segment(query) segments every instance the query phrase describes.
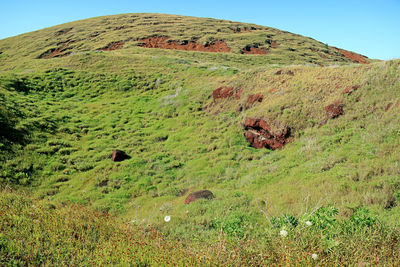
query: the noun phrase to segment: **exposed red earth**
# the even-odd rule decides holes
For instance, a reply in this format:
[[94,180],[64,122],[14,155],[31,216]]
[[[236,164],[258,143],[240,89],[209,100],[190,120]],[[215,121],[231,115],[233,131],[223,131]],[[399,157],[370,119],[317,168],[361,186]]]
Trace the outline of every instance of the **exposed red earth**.
[[213,199],[214,197],[214,196],[212,192],[208,190],[200,190],[202,191],[198,191],[190,193],[187,197],[184,202],[186,204],[190,204],[190,203],[202,198],[205,199]]
[[195,51],[212,52],[231,52],[231,50],[224,41],[219,41],[207,42],[204,44],[200,44],[194,41],[186,41],[188,40],[180,41],[169,40],[168,41],[169,37],[161,36],[155,36],[146,38],[139,40],[142,42],[141,47],[152,48],[172,49],[179,50]]
[[324,108],[327,118],[332,119],[337,117],[343,114],[343,106],[342,101],[337,101],[329,105]]
[[244,125],[246,131],[244,135],[247,140],[251,146],[258,149],[263,148],[272,149],[270,150],[280,149],[289,142],[290,132],[290,127],[285,126],[278,131],[274,132],[271,130],[271,126],[269,124],[265,119],[255,118],[246,118]]
[[214,90],[212,94],[213,100],[227,98],[232,97],[234,95],[234,91],[233,87],[222,86]]
[[362,55],[356,53],[341,49],[337,48],[336,48],[339,52],[343,54],[343,56],[344,56],[352,61],[352,62],[357,63],[365,64],[369,64],[370,63],[366,60],[368,59],[366,56]]
[[64,52],[72,48],[68,47],[69,43],[65,43],[60,46],[61,47],[56,48],[52,48],[46,51],[37,57],[40,59],[47,59],[55,57],[63,57],[67,56],[72,52]]
[[117,42],[112,42],[110,43],[106,46],[102,48],[101,48],[97,50],[104,51],[110,51],[119,49],[123,48],[124,42],[122,41],[115,41]]

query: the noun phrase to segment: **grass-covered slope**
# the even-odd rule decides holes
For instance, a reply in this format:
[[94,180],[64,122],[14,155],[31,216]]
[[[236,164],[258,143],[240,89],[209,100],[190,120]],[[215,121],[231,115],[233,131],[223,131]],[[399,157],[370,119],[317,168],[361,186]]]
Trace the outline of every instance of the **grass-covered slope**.
[[[66,57],[81,53],[92,51],[100,52],[110,50],[118,50],[141,51],[138,53],[153,53],[150,48],[136,50],[139,46],[207,51],[212,51],[212,46],[223,46],[221,56],[226,60],[237,62],[245,60],[255,60],[260,64],[268,64],[272,63],[287,64],[305,63],[322,65],[347,63],[351,62],[368,63],[369,59],[360,55],[332,47],[310,38],[268,27],[236,22],[212,19],[159,14],[125,14],[121,15],[100,17],[68,23],[5,39],[0,41],[0,55],[1,69],[8,69],[22,68],[26,63],[39,58],[44,60],[56,57]],[[147,38],[156,38],[158,42],[153,41],[145,46]],[[36,60],[37,64],[43,64]]]
[[[369,244],[348,262],[395,263],[399,205],[400,197],[399,163],[400,157],[399,113],[400,61],[377,62],[369,64],[346,64],[346,58],[334,53],[310,65],[314,56],[298,53],[310,45],[325,46],[310,39],[268,28],[223,21],[159,15],[134,14],[97,18],[54,27],[0,41],[0,129],[0,184],[28,189],[33,196],[32,203],[49,200],[56,208],[56,212],[64,212],[64,205],[78,203],[98,212],[110,214],[119,220],[111,229],[125,229],[127,223],[138,229],[151,225],[161,234],[178,239],[203,256],[201,264],[212,262],[221,252],[227,260],[219,264],[257,264],[271,262],[294,265],[297,260],[308,263],[313,252],[318,252],[320,264],[340,264],[350,257],[355,244],[362,242]],[[213,32],[218,39],[200,39],[195,42],[216,42],[222,38],[233,51],[224,53],[138,47],[138,40],[155,31],[162,28],[172,40],[185,40],[196,34],[205,38]],[[246,118],[261,118],[269,122],[273,133],[290,126],[290,134],[283,148],[275,150],[252,148],[244,137]],[[241,54],[239,48],[246,42],[254,42],[253,38],[264,38],[267,31],[275,32],[279,47],[264,47],[269,53],[260,55]],[[37,58],[61,38],[77,38],[71,53],[63,57]],[[210,189],[216,197],[212,200],[200,200],[185,206],[184,199],[189,193],[201,189]],[[8,255],[3,261],[18,260],[30,262],[22,254],[20,245],[0,246]],[[112,149],[124,150],[131,158],[121,162],[111,161]],[[123,48],[110,51],[94,51],[116,40],[124,40]],[[240,242],[247,242],[235,260],[222,247],[237,247]],[[285,44],[292,48],[291,37],[305,41],[293,51],[293,58],[284,51]],[[8,234],[1,238],[9,245],[16,224],[2,223]],[[95,261],[100,260],[99,251],[85,243],[80,254],[93,253]],[[231,93],[225,98],[216,98],[215,89],[222,86]],[[4,203],[20,196],[5,191]],[[100,32],[94,39],[81,37],[95,31]],[[190,253],[183,257],[192,262],[199,260]],[[288,231],[288,239],[281,239],[280,230]],[[315,226],[304,232],[306,220]],[[6,211],[25,216],[26,210]],[[116,263],[112,257],[97,264]],[[87,264],[85,260],[76,256],[76,263]],[[54,240],[43,244],[43,250],[52,245]],[[263,98],[250,103],[256,93]],[[156,264],[150,253],[147,263]],[[172,216],[168,224],[163,220],[166,215]],[[72,251],[82,244],[73,242]],[[150,248],[151,253],[157,254],[159,248]],[[371,257],[371,247],[379,247]],[[38,253],[32,250],[28,254],[37,257]],[[122,262],[131,259],[130,251]],[[106,233],[113,230],[99,226]],[[53,215],[41,212],[39,217]],[[267,250],[270,254],[258,253]]]

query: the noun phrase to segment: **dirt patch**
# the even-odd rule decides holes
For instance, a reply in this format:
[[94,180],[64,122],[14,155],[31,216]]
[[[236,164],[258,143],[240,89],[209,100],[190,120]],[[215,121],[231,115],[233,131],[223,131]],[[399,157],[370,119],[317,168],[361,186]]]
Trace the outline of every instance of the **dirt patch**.
[[347,88],[343,91],[344,94],[351,95],[352,93],[360,88],[360,85],[353,85],[355,86],[351,86]]
[[202,198],[203,199],[209,199],[209,200],[214,198],[214,196],[212,192],[208,190],[200,190],[202,191],[197,191],[189,194],[187,198],[186,198],[184,202],[185,204],[189,204],[192,202]]
[[255,102],[262,102],[262,101],[264,97],[262,94],[258,93],[259,94],[249,95],[248,98],[247,102],[248,108],[252,106]]
[[263,48],[259,48],[258,45],[248,45],[241,49],[241,53],[244,54],[267,54],[268,52],[269,51]]
[[57,48],[52,48],[39,55],[37,58],[40,59],[48,59],[56,57],[63,57],[67,56],[72,53],[70,51],[66,51],[72,49],[72,47],[70,47],[69,48],[68,43],[66,43]]
[[349,59],[354,63],[368,64],[370,63],[366,60],[369,58],[363,55],[359,54],[349,51],[337,48],[336,48],[343,56]]
[[203,44],[200,44],[195,41],[191,40],[176,41],[172,40],[168,40],[170,37],[160,36],[155,36],[146,38],[140,40],[141,42],[140,47],[153,48],[170,49],[181,50],[193,51],[212,52],[231,52],[231,50],[224,41],[215,41],[207,42]]
[[109,51],[121,49],[123,48],[124,42],[122,41],[115,41],[110,43],[106,46],[102,48],[101,48],[97,50],[104,51]]
[[71,31],[73,29],[72,27],[70,28],[65,28],[58,31],[53,35],[58,36],[59,36],[67,33]]
[[255,118],[246,118],[244,125],[246,131],[244,135],[245,137],[252,147],[259,149],[260,148],[265,148],[273,150],[277,149],[281,149],[283,146],[289,142],[289,139],[291,130],[289,126],[280,127],[281,129],[277,131],[273,132],[270,125],[265,119]]
[[234,95],[234,91],[233,87],[222,86],[214,90],[212,94],[213,100],[219,99],[228,98],[232,97]]
[[342,101],[339,100],[329,105],[324,108],[326,115],[328,119],[332,119],[336,118],[344,113],[343,110],[343,106]]

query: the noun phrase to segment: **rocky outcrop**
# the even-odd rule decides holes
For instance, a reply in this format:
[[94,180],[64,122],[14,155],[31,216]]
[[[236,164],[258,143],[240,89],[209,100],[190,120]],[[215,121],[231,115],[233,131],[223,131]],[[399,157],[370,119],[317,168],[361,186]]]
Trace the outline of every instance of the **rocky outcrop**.
[[139,40],[141,41],[140,45],[141,47],[152,48],[170,49],[183,50],[193,51],[214,52],[231,52],[231,50],[228,46],[225,41],[210,41],[203,44],[198,43],[194,40],[185,40],[179,41],[169,40],[168,41],[169,37],[163,36],[154,36],[146,38]]
[[233,87],[222,86],[214,90],[212,94],[213,100],[219,99],[228,98],[232,97],[234,95],[234,91]]
[[207,190],[202,190],[194,192],[193,192],[188,195],[184,202],[186,204],[190,204],[190,203],[195,201],[199,199],[213,199],[214,197],[213,193],[211,191]]
[[259,94],[249,95],[248,98],[247,103],[248,107],[250,107],[256,102],[262,102],[262,101],[264,97],[262,94],[258,93]]
[[124,152],[124,151],[116,149],[114,149],[112,155],[112,160],[115,162],[117,162],[125,160],[130,158],[131,157]]
[[326,116],[328,119],[332,119],[336,118],[344,113],[343,110],[343,105],[341,101],[337,101],[329,105],[324,108],[326,115]]
[[282,148],[286,144],[290,141],[289,140],[291,129],[287,126],[281,127],[281,129],[276,131],[272,131],[272,129],[268,122],[264,119],[256,118],[246,118],[244,125],[246,131],[244,135],[245,137],[252,147],[257,148],[265,148],[273,150]]

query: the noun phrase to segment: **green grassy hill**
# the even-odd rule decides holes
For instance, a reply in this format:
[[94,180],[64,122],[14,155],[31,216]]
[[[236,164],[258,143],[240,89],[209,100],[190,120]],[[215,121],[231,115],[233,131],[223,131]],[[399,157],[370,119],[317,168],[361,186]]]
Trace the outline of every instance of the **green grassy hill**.
[[[1,201],[0,237],[1,263],[45,263],[64,262],[73,259],[74,265],[93,263],[79,256],[88,254],[95,264],[130,263],[154,265],[166,263],[177,255],[184,257],[175,264],[260,264],[273,263],[281,265],[312,264],[327,265],[368,263],[375,264],[398,264],[398,221],[400,194],[399,166],[400,154],[400,126],[399,116],[400,60],[380,62],[320,43],[310,38],[262,26],[210,19],[154,14],[125,14],[73,22],[5,39],[0,41],[0,183],[4,188]],[[150,235],[147,244],[120,257],[101,258],[100,253],[113,253],[112,249],[99,250],[102,240],[98,245],[76,238],[70,239],[72,234],[92,235],[91,227],[100,227],[96,235],[132,231],[129,235],[150,230],[166,239],[167,245],[160,250],[158,237]],[[69,213],[77,204],[90,218],[88,224],[72,231],[71,225],[80,224],[79,217],[73,216],[56,243],[57,227],[51,228],[45,236],[35,227],[36,241],[26,248],[21,243],[11,242],[17,235],[29,241],[30,219],[51,222],[48,218]],[[284,140],[280,149],[254,149],[245,138],[254,135],[263,143],[269,133],[275,143]],[[216,198],[209,200],[202,199],[187,205],[183,203],[188,194],[201,189],[211,190]],[[123,149],[131,158],[120,162],[110,160],[113,149]],[[56,258],[56,251],[47,252],[49,245],[69,250],[65,258]],[[250,126],[249,119],[262,119],[270,129]],[[126,246],[126,240],[112,235],[119,250]],[[165,261],[155,262],[159,253],[165,253]],[[112,217],[103,223],[96,213]],[[313,253],[319,254],[317,262],[310,257]],[[16,203],[23,208],[6,209]],[[279,236],[284,229],[289,236]],[[168,214],[172,221],[163,221]],[[43,208],[30,209],[33,204]]]

